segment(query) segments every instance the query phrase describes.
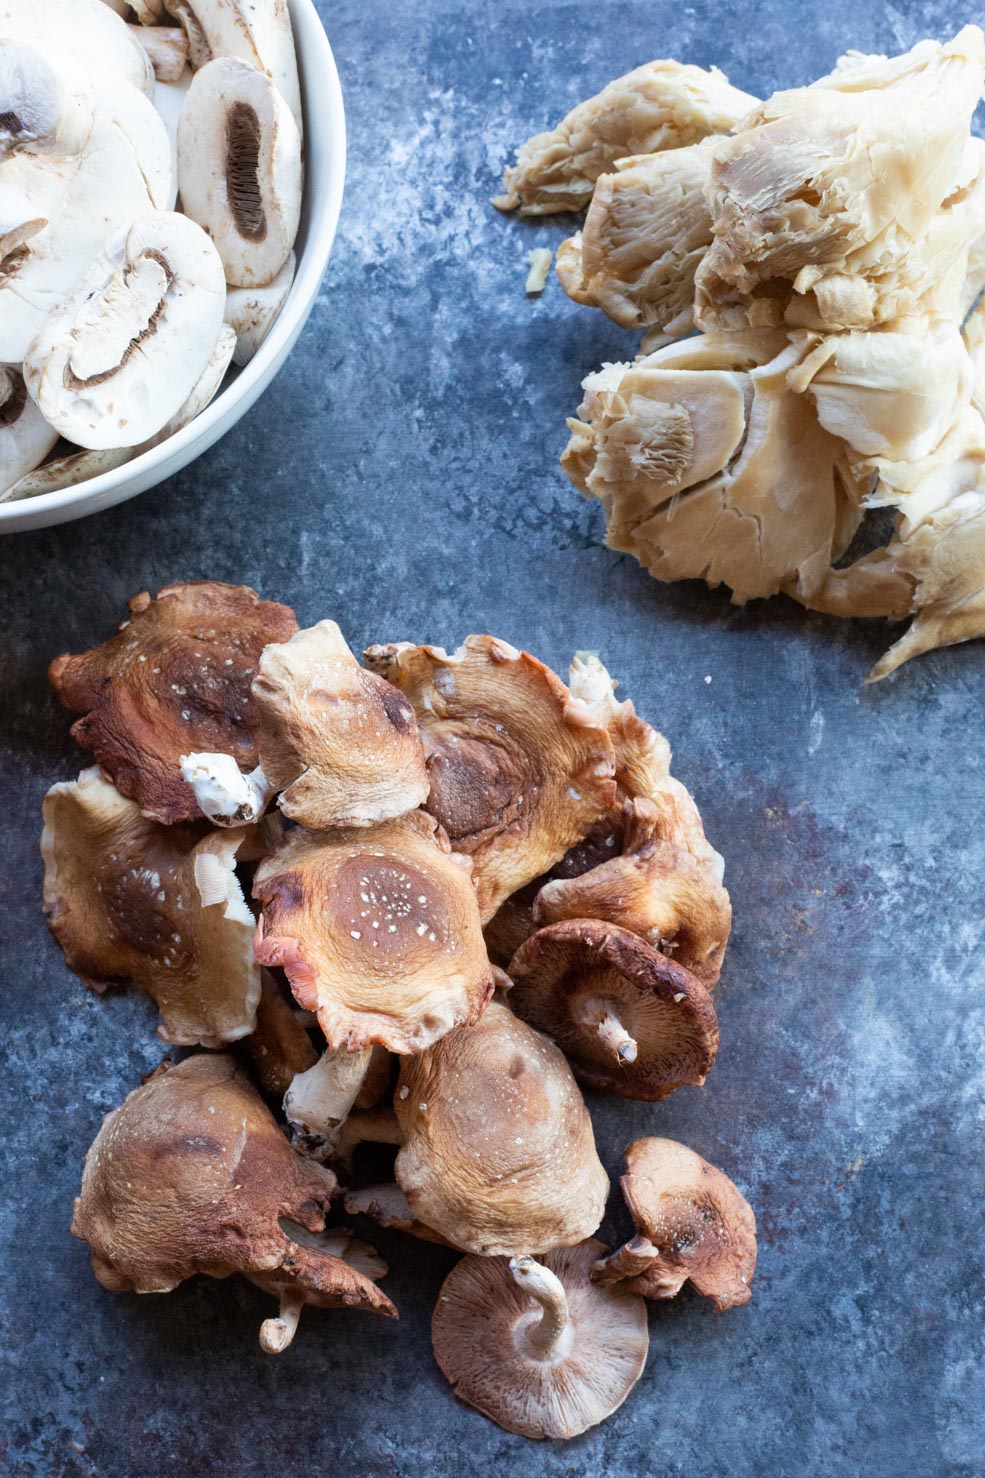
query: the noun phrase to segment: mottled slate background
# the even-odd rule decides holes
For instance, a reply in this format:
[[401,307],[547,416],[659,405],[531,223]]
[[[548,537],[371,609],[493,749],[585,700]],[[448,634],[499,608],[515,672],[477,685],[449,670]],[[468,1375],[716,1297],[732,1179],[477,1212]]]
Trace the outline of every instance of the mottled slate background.
[[[499,218],[486,204],[509,148],[616,74],[659,54],[719,65],[752,92],[809,81],[849,46],[888,51],[949,34],[974,13],[939,3],[554,3],[550,0],[340,0],[322,5],[343,78],[351,133],[350,171],[338,245],[313,319],[293,358],[250,419],[189,471],[135,502],[85,522],[0,543],[0,763],[4,840],[1,1074],[5,1144],[0,1472],[13,1475],[456,1475],[469,1469],[521,1474],[962,1475],[982,1472],[982,882],[985,823],[982,735],[985,646],[936,653],[875,690],[859,686],[888,632],[809,617],[782,602],[736,612],[721,593],[662,587],[602,547],[599,513],[570,490],[556,463],[583,374],[631,351],[620,330],[550,287],[538,303],[523,297],[526,251],[562,239],[559,226]],[[382,1235],[401,1323],[309,1311],[292,1351],[276,1361],[260,1354],[255,1333],[270,1304],[249,1285],[195,1281],[167,1298],[111,1295],[98,1287],[68,1225],[82,1157],[102,1118],[160,1057],[152,1012],[134,992],[96,1001],[66,970],[42,923],[37,842],[42,792],[80,764],[44,683],[48,658],[108,635],[132,592],[201,576],[241,581],[295,605],[302,622],[334,615],[356,645],[401,637],[455,644],[466,632],[491,630],[559,665],[579,646],[599,649],[643,711],[664,728],[727,863],[737,922],[719,999],[723,1048],[710,1084],[655,1107],[593,1101],[600,1146],[613,1172],[629,1138],[652,1130],[681,1138],[732,1174],[756,1205],[763,1237],[752,1305],[719,1318],[691,1294],[651,1311],[652,1353],[644,1379],[614,1421],[568,1446],[538,1446],[506,1435],[453,1400],[429,1354],[428,1317],[450,1253]],[[609,1236],[628,1226],[614,1196]]]

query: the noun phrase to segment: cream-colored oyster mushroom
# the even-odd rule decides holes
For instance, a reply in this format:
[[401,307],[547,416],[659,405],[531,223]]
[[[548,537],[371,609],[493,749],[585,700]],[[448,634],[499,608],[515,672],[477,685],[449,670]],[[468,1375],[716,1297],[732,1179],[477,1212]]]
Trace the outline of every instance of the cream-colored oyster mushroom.
[[25,355],[24,380],[46,419],[70,442],[95,450],[137,446],[162,429],[181,408],[212,361],[222,330],[225,289],[221,261],[206,233],[184,216],[173,213],[147,214],[111,241],[79,287],[61,307],[54,309]]
[[292,252],[283,268],[271,282],[254,288],[231,288],[226,295],[225,321],[235,332],[237,340],[232,362],[241,367],[249,363],[265,340],[281,311],[292,286],[296,268],[296,256]]
[[242,1070],[228,1054],[193,1056],[174,1067],[163,1065],[106,1118],[86,1158],[80,1195],[75,1201],[72,1232],[91,1247],[94,1274],[103,1286],[115,1292],[165,1293],[196,1273],[220,1279],[239,1273],[281,1300],[280,1318],[264,1321],[260,1344],[269,1353],[279,1353],[291,1342],[302,1306],[360,1308],[397,1317],[392,1304],[374,1283],[387,1270],[370,1247],[352,1242],[346,1229],[323,1230],[336,1182],[333,1173],[296,1153]]
[[688,146],[712,134],[727,133],[758,101],[730,85],[722,72],[662,59],[642,66],[609,84],[600,93],[577,105],[554,130],[530,138],[519,151],[517,163],[504,171],[504,194],[493,202],[499,209],[533,215],[580,209],[587,205],[598,177],[612,169],[620,158]]
[[250,64],[231,58],[218,58],[196,73],[185,100],[178,131],[178,177],[183,210],[209,233],[219,251],[230,286],[253,287],[271,282],[288,262],[298,231],[302,193],[301,138],[288,107],[269,78]]
[[373,1048],[367,1048],[360,1051],[326,1050],[314,1065],[294,1078],[284,1097],[284,1112],[297,1141],[330,1139],[333,1133],[345,1120],[354,1106],[369,1069]]
[[598,1260],[590,1273],[595,1286],[615,1287],[654,1299],[673,1299],[687,1280],[713,1302],[717,1313],[749,1302],[757,1252],[756,1221],[751,1207],[730,1179],[687,1147],[668,1139],[644,1138],[631,1142],[626,1151],[626,1173],[620,1182],[639,1235],[609,1257]]
[[21,372],[16,366],[0,366],[0,502],[6,501],[24,476],[32,472],[52,450],[58,439],[58,434],[44,419],[28,395]]
[[623,1403],[643,1373],[649,1341],[644,1301],[620,1288],[597,1287],[589,1280],[590,1269],[604,1247],[593,1238],[573,1247],[546,1252],[538,1262],[528,1255],[508,1259],[466,1256],[444,1281],[432,1319],[434,1357],[458,1397],[507,1430],[527,1438],[571,1439],[606,1419]]
[[235,874],[236,856],[246,835],[232,831],[206,834],[193,827],[164,827],[144,816],[93,768],[83,772],[77,781],[53,785],[45,800],[41,848],[45,866],[44,904],[49,926],[71,968],[96,991],[128,978],[152,995],[161,1013],[160,1036],[171,1043],[213,1047],[244,1037],[253,1030],[260,991],[259,971],[253,960],[252,941],[255,925]]
[[192,66],[198,71],[215,58],[230,57],[244,61],[267,73],[292,112],[299,132],[303,131],[302,107],[293,33],[287,0],[168,0],[167,10],[184,28],[188,37]]
[[557,1046],[515,1016],[502,1000],[494,999],[476,1024],[452,1032],[422,1055],[402,1058],[394,1105],[403,1140],[394,1171],[414,1216],[460,1249],[485,1255],[525,1253],[578,1242],[598,1229],[604,1212],[609,1183],[596,1151],[591,1120],[569,1067]]
[[259,718],[258,743],[261,766],[271,786],[281,793],[277,803],[285,815],[316,831],[336,827],[369,827],[412,811],[427,802],[429,787],[423,746],[411,704],[389,681],[359,666],[335,621],[326,620],[263,652],[252,690]]
[[46,39],[71,53],[83,68],[99,75],[110,71],[149,94],[155,82],[147,55],[134,39],[122,18],[99,0],[0,0],[0,37],[31,41]]

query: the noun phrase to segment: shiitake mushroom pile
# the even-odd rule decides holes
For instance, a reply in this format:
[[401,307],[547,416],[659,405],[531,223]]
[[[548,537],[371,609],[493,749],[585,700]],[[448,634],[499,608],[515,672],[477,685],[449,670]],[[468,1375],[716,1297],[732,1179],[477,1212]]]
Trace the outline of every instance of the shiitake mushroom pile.
[[[721,1310],[747,1302],[756,1258],[755,1216],[732,1182],[683,1145],[650,1137],[629,1145],[623,1188],[638,1234],[614,1253],[595,1240],[610,1191],[580,1087],[656,1102],[683,1084],[703,1084],[719,1045],[713,998],[732,918],[721,866],[689,793],[671,775],[667,742],[624,701],[596,656],[576,656],[567,685],[535,658],[491,636],[470,636],[456,653],[403,643],[370,648],[361,666],[332,620],[299,632],[293,612],[244,588],[203,581],[136,596],[118,633],[90,652],[55,659],[50,678],[95,766],[50,790],[44,806],[45,913],[68,964],[95,990],[130,979],[154,997],[164,1041],[197,1051],[158,1068],[106,1118],[86,1158],[72,1231],[91,1246],[95,1277],[112,1291],[166,1292],[193,1274],[244,1275],[280,1302],[260,1330],[261,1347],[274,1354],[289,1346],[305,1304],[397,1313],[377,1284],[387,1267],[336,1215],[336,1207],[466,1253],[444,1282],[432,1320],[435,1357],[458,1396],[509,1430],[532,1437],[572,1437],[609,1416],[641,1376],[649,1343],[644,1298],[672,1298],[688,1279]],[[392,1183],[361,1185],[353,1151],[374,1140],[397,1147]]]

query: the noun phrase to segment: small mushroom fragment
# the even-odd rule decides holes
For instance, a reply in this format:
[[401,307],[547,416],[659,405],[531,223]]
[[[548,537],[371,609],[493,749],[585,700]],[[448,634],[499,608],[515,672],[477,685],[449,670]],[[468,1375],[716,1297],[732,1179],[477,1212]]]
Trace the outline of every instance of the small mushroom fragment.
[[50,680],[62,704],[83,716],[72,727],[73,738],[92,753],[123,795],[136,800],[144,813],[167,824],[202,816],[192,791],[179,772],[180,756],[195,751],[231,753],[242,770],[249,772],[258,764],[255,740],[256,714],[250,687],[264,646],[286,640],[297,628],[293,613],[283,605],[262,601],[251,588],[211,582],[166,586],[153,599],[145,592],[129,601],[129,617],[116,635],[98,647],[77,656],[63,654],[50,665]]
[[589,1279],[590,1268],[605,1248],[593,1238],[577,1246],[545,1252],[538,1262],[529,1256],[507,1258],[466,1256],[444,1281],[432,1319],[434,1357],[458,1397],[507,1430],[529,1438],[570,1439],[606,1419],[623,1403],[643,1373],[650,1339],[644,1302],[621,1288],[595,1286]]
[[281,1299],[281,1319],[265,1321],[260,1344],[273,1354],[290,1344],[302,1305],[360,1308],[396,1317],[396,1310],[372,1280],[387,1270],[366,1247],[347,1245],[347,1233],[330,1233],[318,1243],[335,1186],[334,1174],[291,1150],[269,1110],[231,1056],[199,1055],[158,1070],[106,1118],[86,1158],[80,1195],[75,1202],[72,1233],[92,1247],[93,1272],[104,1287],[119,1292],[164,1293],[196,1273],[222,1279],[238,1272]]
[[326,1050],[311,1067],[293,1079],[284,1097],[284,1111],[296,1142],[327,1140],[344,1121],[352,1110],[368,1071],[373,1049],[367,1048],[360,1051]]
[[24,357],[24,381],[45,417],[68,441],[95,450],[136,446],[156,434],[177,414],[209,366],[222,333],[225,289],[221,262],[208,236],[186,216],[171,212],[156,212],[144,216],[110,242],[77,289],[63,305],[53,310]]
[[268,76],[248,63],[223,56],[196,72],[185,101],[178,130],[178,178],[183,209],[214,240],[229,284],[238,287],[253,287],[272,282],[288,261],[298,233],[302,193],[301,138],[288,106]]
[[716,1057],[719,1037],[716,1013],[709,992],[691,973],[627,930],[592,919],[573,919],[543,927],[523,944],[509,967],[515,985],[509,999],[517,1014],[557,1042],[586,1086],[625,1097],[656,1102],[683,1085],[702,1085]]
[[285,303],[294,279],[297,259],[292,251],[283,268],[270,283],[250,288],[232,288],[227,292],[225,320],[237,336],[232,362],[241,367],[249,363],[265,340]]
[[183,28],[152,24],[131,26],[132,34],[146,52],[152,66],[156,81],[164,83],[175,83],[181,80],[189,59],[189,49],[187,36]]
[[401,1231],[416,1238],[446,1246],[450,1245],[445,1238],[415,1218],[405,1195],[398,1185],[391,1183],[367,1187],[347,1192],[344,1198],[344,1206],[348,1215],[367,1215],[384,1228]]
[[470,636],[452,656],[441,648],[403,644],[369,649],[367,663],[401,689],[414,709],[423,735],[430,790],[427,809],[441,822],[455,850],[472,858],[483,922],[488,922],[506,898],[550,868],[610,807],[614,798],[612,745],[607,733],[551,670],[530,655],[490,636]]
[[331,1049],[355,1052],[377,1043],[396,1053],[422,1052],[454,1027],[477,1020],[493,990],[493,978],[484,947],[469,861],[451,854],[446,838],[433,818],[418,810],[370,829],[339,830],[317,834],[295,827],[258,867],[253,893],[263,906],[255,946],[259,963],[283,967],[299,1004],[315,1013]]
[[37,468],[54,447],[58,439],[58,433],[49,426],[28,395],[20,370],[13,366],[0,366],[0,502],[6,501],[21,479]]
[[751,1207],[732,1181],[693,1151],[667,1138],[642,1138],[631,1143],[626,1150],[626,1172],[620,1183],[639,1235],[609,1257],[597,1261],[590,1274],[596,1286],[615,1287],[654,1299],[673,1298],[688,1279],[700,1293],[712,1300],[717,1313],[749,1302],[757,1252],[755,1217]]
[[49,925],[70,967],[97,992],[114,982],[131,979],[155,999],[161,1014],[160,1037],[172,1043],[213,1047],[244,1037],[253,1031],[261,985],[252,950],[254,921],[235,875],[235,860],[245,834],[232,831],[204,835],[195,827],[164,827],[145,817],[92,767],[75,781],[51,787],[43,807],[45,825],[41,846],[45,866],[44,905]]
[[65,51],[72,54],[82,68],[95,76],[115,75],[148,94],[152,92],[154,81],[152,69],[144,51],[133,38],[126,23],[100,0],[0,0],[0,37],[31,41],[40,37],[49,38]]
[[298,131],[303,132],[302,108],[292,25],[286,0],[168,0],[167,9],[187,32],[192,66],[199,71],[216,58],[237,58],[268,74],[292,112]]
[[269,971],[260,971],[260,990],[254,1030],[238,1044],[238,1050],[248,1062],[262,1092],[280,1103],[298,1076],[303,1074],[317,1062],[318,1055],[300,1020],[297,1008],[286,997],[278,982]]
[[262,655],[252,691],[258,714],[258,746],[262,770],[273,788],[282,792],[277,803],[285,815],[316,831],[336,827],[368,827],[412,811],[427,801],[429,789],[424,752],[413,709],[407,699],[388,682],[358,665],[335,621],[324,620],[281,644],[269,646]]
[[193,753],[180,756],[181,775],[191,789],[201,812],[217,826],[226,827],[258,822],[264,813],[273,792],[260,766],[248,774],[242,773],[232,755],[203,753]]
[[579,1242],[598,1228],[604,1212],[609,1183],[596,1151],[590,1117],[565,1059],[553,1043],[518,1019],[498,998],[490,1003],[478,1024],[451,1033],[424,1054],[403,1059],[394,1105],[404,1142],[396,1160],[396,1178],[415,1216],[461,1250],[489,1255],[520,1253]]
[[516,164],[505,170],[504,193],[492,203],[505,212],[519,207],[521,214],[534,215],[581,209],[588,204],[598,177],[611,170],[619,159],[634,155],[652,154],[693,144],[709,135],[726,133],[758,103],[755,98],[732,87],[722,72],[665,60],[644,65],[609,84],[602,92],[575,107],[553,131],[534,136],[520,148]]

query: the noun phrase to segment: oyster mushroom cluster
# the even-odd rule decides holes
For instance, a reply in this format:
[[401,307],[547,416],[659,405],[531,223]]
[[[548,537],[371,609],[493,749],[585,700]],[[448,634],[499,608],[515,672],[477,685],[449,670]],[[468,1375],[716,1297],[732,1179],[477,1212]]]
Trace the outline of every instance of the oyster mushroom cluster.
[[303,184],[301,102],[291,23],[285,0],[113,0],[0,0],[0,503],[66,488],[117,467],[160,443],[198,415],[218,392],[229,366],[248,363],[273,323],[291,287]]
[[[156,1002],[161,1039],[191,1053],[159,1067],[106,1118],[86,1158],[72,1231],[90,1246],[95,1277],[110,1291],[167,1292],[192,1275],[244,1276],[278,1301],[259,1333],[265,1352],[285,1351],[306,1305],[397,1315],[378,1283],[387,1267],[348,1218],[359,1217],[464,1254],[443,1284],[432,1321],[435,1359],[460,1397],[511,1431],[535,1438],[574,1436],[613,1413],[641,1376],[649,1346],[645,1299],[670,1299],[688,1280],[720,1310],[747,1302],[757,1253],[754,1214],[734,1184],[687,1147],[654,1137],[629,1145],[623,1186],[636,1233],[615,1251],[596,1240],[610,1192],[583,1089],[651,1101],[705,1080],[719,1048],[714,996],[732,919],[721,866],[689,792],[671,775],[668,743],[623,700],[597,656],[578,654],[566,683],[537,659],[491,636],[470,636],[457,652],[403,643],[370,647],[360,664],[331,619],[300,631],[292,611],[245,588],[202,581],[135,596],[119,631],[91,651],[56,658],[49,672],[58,698],[78,716],[71,732],[96,762],[74,781],[53,785],[44,803],[44,911],[68,965],[95,991],[131,980]],[[392,1176],[366,1173],[367,1145],[390,1146]]]
[[[555,129],[526,142],[495,205],[530,215],[588,208],[582,228],[557,250],[557,272],[566,294],[645,336],[636,357],[590,374],[561,464],[576,487],[604,504],[609,546],[632,554],[659,580],[699,579],[728,586],[736,604],[781,593],[818,612],[913,622],[870,674],[876,681],[920,653],[985,634],[985,435],[981,308],[967,317],[985,283],[985,144],[969,132],[985,79],[985,39],[975,25],[944,45],[926,40],[899,57],[846,54],[825,78],[760,101],[731,87],[720,73],[666,61],[639,68],[574,109]],[[859,554],[853,545],[868,511],[892,509],[893,530],[883,545]]]

